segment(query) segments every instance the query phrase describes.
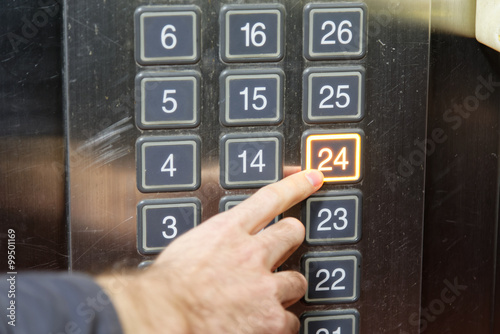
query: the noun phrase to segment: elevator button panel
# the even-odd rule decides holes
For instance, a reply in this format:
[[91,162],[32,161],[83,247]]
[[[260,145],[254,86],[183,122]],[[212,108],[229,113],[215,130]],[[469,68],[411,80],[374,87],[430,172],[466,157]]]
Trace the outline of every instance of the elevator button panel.
[[270,69],[268,70],[227,70],[222,73],[220,80],[220,120],[223,125],[228,126],[263,125],[272,125],[279,124],[283,118],[283,104],[284,74],[282,70],[278,69]]
[[304,12],[304,56],[310,60],[321,60],[351,58],[360,58],[364,56],[365,52],[367,24],[366,23],[366,8],[364,4],[339,3],[315,3],[306,5]]
[[317,169],[323,172],[324,176],[324,181],[328,183],[347,183],[358,182],[362,176],[362,149],[363,133],[357,130],[350,132],[326,133],[324,132],[308,131],[304,133],[302,146],[303,166],[306,169]]
[[321,311],[305,313],[301,318],[301,334],[359,334],[359,313],[355,310],[333,310],[331,311]]
[[346,191],[335,191],[318,194],[312,196],[305,201],[304,206],[305,216],[303,220],[306,225],[306,242],[313,245],[338,244],[347,244],[356,243],[361,238],[361,218],[362,196],[360,191],[354,190],[348,190]]
[[360,291],[360,276],[361,256],[359,252],[355,251],[338,251],[340,252],[320,253],[309,253],[304,256],[303,261],[304,274],[308,282],[308,287],[304,299],[306,303],[318,304],[338,303],[353,302],[359,298]]
[[140,128],[145,129],[177,128],[192,127],[198,126],[200,119],[200,91],[201,77],[198,72],[192,71],[170,72],[143,72],[137,75],[136,80],[136,92],[138,92],[136,107],[136,118],[137,124]]
[[173,191],[187,191],[197,189],[200,183],[200,139],[195,136],[172,136],[168,137],[143,137],[138,140],[136,145],[137,159],[137,184],[139,189],[144,192]]
[[277,181],[282,178],[282,154],[283,144],[282,135],[278,133],[250,133],[248,134],[230,134],[226,135],[221,139],[220,150],[220,183],[225,188],[251,188],[260,187]]
[[144,6],[137,9],[135,13],[136,41],[136,61],[140,64],[144,65],[161,64],[173,64],[196,63],[200,57],[200,18],[201,14],[198,6]]
[[182,199],[171,199],[147,200],[140,202],[137,209],[138,223],[138,248],[141,253],[146,254],[157,254],[174,240],[181,235],[199,224],[200,220],[201,204],[199,200],[195,198],[184,198]]
[[[352,187],[362,180],[364,137],[361,124],[365,117],[365,64],[362,60],[366,51],[366,7],[363,3],[313,3],[304,5],[294,20],[303,20],[298,36],[287,36],[287,29],[298,31],[284,8],[290,4],[264,3],[220,4],[215,12],[204,12],[205,5],[141,6],[135,13],[137,75],[135,81],[136,103],[136,125],[142,133],[136,144],[137,188],[147,196],[137,207],[138,231],[137,249],[144,255],[156,254],[181,234],[200,223],[208,202],[219,204],[218,212],[226,211],[239,204],[258,188],[282,179],[286,167],[301,165],[302,169],[319,169],[325,176],[325,190],[310,197],[298,207],[306,228],[305,248],[335,246],[336,252],[307,252],[303,257],[297,256],[296,270],[302,270],[309,283],[304,301],[307,308],[323,304],[348,304],[356,302],[360,295],[361,254],[357,251],[339,249],[343,245],[355,245],[361,240],[362,192]],[[302,323],[303,333],[358,333],[359,314],[354,309],[312,313],[306,308]],[[208,197],[203,193],[205,182],[212,185],[218,183]],[[219,36],[207,37],[205,27]],[[277,223],[282,215],[274,218],[267,226]],[[299,45],[299,53],[289,54],[288,50],[297,50]]]
[[226,62],[272,61],[278,61],[284,56],[284,22],[285,18],[284,7],[278,4],[259,4],[258,6],[254,5],[228,5],[223,8],[220,15],[220,27],[221,31],[220,36],[221,40],[220,47],[220,52],[222,60]]
[[303,77],[303,119],[307,123],[354,122],[361,120],[364,116],[364,76],[365,70],[361,67],[313,67],[306,70]]

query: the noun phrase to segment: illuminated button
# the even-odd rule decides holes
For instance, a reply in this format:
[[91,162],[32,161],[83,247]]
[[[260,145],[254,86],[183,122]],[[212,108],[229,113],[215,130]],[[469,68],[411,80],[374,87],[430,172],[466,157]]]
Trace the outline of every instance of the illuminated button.
[[223,8],[221,14],[221,21],[220,25],[221,29],[221,57],[223,61],[229,62],[262,61],[275,61],[279,60],[283,57],[284,7],[277,4],[258,4],[254,5],[228,5]]
[[193,136],[172,136],[170,137],[144,137],[139,139],[136,144],[137,160],[137,184],[140,191],[145,192],[194,190],[198,188],[200,183],[200,138]]
[[356,129],[356,132],[342,133],[318,133],[310,131],[306,132],[303,136],[302,157],[303,155],[303,167],[306,169],[317,169],[323,172],[325,182],[336,183],[356,182],[360,180],[362,176],[361,172],[362,168],[362,132]]
[[136,92],[138,93],[136,107],[136,120],[139,127],[144,129],[167,128],[192,127],[199,125],[200,77],[199,73],[191,71],[177,73],[173,72],[164,73],[154,72],[140,73],[136,78]]
[[152,200],[144,201],[139,204],[137,209],[138,225],[138,248],[141,253],[146,254],[155,254],[160,252],[164,248],[181,235],[196,226],[200,220],[200,215],[201,205],[199,200],[195,198],[184,198],[180,199],[158,200]]
[[308,312],[301,316],[301,334],[357,334],[359,333],[359,313],[355,310],[336,310],[326,311]]
[[221,172],[220,179],[221,185],[225,188],[243,188],[260,187],[277,181],[282,178],[282,136],[278,133],[254,133],[250,134],[230,134],[226,135],[222,138],[220,147],[221,157]]
[[136,44],[135,49],[136,60],[140,65],[163,64],[194,63],[198,61],[200,56],[199,36],[200,34],[200,11],[198,7],[194,6],[144,6],[138,8],[135,13]]
[[303,118],[306,123],[321,123],[347,121],[358,121],[362,119],[364,115],[364,76],[365,70],[361,67],[330,67],[326,68],[309,68],[304,72],[303,81]]
[[310,4],[305,7],[304,14],[304,55],[308,60],[339,59],[346,58],[355,59],[363,57],[366,49],[366,37],[367,29],[365,9],[365,5],[362,4],[356,5],[345,3],[327,3],[323,4]]
[[352,190],[348,191],[336,191],[312,196],[305,201],[306,242],[310,244],[343,244],[354,243],[359,241],[361,233],[361,192],[357,190]]
[[223,72],[220,79],[220,101],[222,101],[220,108],[220,119],[222,124],[227,126],[256,125],[271,125],[281,123],[283,116],[282,110],[283,98],[283,84],[284,72],[278,69],[252,71],[246,70],[228,70]]
[[[219,212],[223,212],[228,210],[236,206],[251,196],[247,195],[235,195],[233,196],[226,196],[222,198],[219,204]],[[281,216],[276,216],[266,227],[266,228],[273,224],[277,223],[279,221],[280,217]]]
[[342,252],[316,253],[311,253],[304,255],[303,260],[304,273],[308,283],[308,287],[306,291],[305,298],[306,303],[335,303],[354,302],[359,298],[361,257],[360,253],[356,251],[344,251]]

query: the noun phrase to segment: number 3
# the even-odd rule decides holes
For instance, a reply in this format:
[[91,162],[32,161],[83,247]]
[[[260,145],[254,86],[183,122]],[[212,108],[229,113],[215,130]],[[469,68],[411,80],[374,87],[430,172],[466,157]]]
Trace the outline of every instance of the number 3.
[[167,234],[166,231],[163,231],[162,234],[165,239],[172,239],[176,237],[178,232],[176,225],[176,218],[173,216],[168,216],[163,219],[163,224],[166,225],[170,220],[171,222],[171,224],[167,225],[167,229],[171,230],[172,232],[171,234]]

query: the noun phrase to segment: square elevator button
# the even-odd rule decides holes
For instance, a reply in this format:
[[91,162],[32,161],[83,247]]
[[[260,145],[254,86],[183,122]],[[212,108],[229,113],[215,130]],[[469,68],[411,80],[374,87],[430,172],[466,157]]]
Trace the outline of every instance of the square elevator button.
[[142,65],[163,64],[172,64],[195,63],[199,60],[200,54],[200,9],[196,6],[186,5],[188,6],[143,6],[138,8],[135,13],[135,22],[136,44],[135,48],[136,62]]
[[221,139],[220,150],[220,164],[221,170],[220,179],[221,185],[225,188],[251,188],[260,187],[277,181],[282,178],[282,135],[278,133],[260,133],[242,134],[227,134]]
[[222,60],[228,62],[269,61],[278,61],[283,57],[284,51],[284,6],[277,4],[252,4],[250,5],[228,5],[223,7],[220,18],[220,51]]
[[270,69],[266,70],[227,70],[222,73],[220,79],[220,119],[222,124],[226,126],[265,125],[272,125],[280,123],[283,118],[283,96],[284,74],[280,69]]
[[308,253],[303,256],[302,263],[305,276],[308,282],[308,287],[304,298],[306,303],[337,303],[354,302],[359,298],[361,257],[360,253],[356,251],[341,251],[337,252],[328,252]]
[[302,167],[306,169],[317,169],[323,172],[325,183],[350,183],[360,181],[362,176],[362,149],[363,133],[359,130],[351,130],[348,132],[334,132],[312,131],[306,131],[302,138]]
[[143,254],[154,254],[158,253],[178,237],[199,224],[200,220],[201,202],[195,198],[182,198],[180,199],[169,199],[147,200],[140,202],[137,209],[138,225],[138,249]]
[[366,49],[367,32],[366,15],[366,7],[364,4],[340,3],[326,3],[322,4],[316,3],[306,5],[304,12],[304,56],[310,60],[322,60],[347,58],[354,59],[360,58],[364,56]]
[[195,136],[181,136],[155,137],[143,137],[138,140],[136,145],[137,159],[137,184],[140,191],[145,192],[170,191],[188,191],[197,189],[200,184],[200,139]]
[[308,198],[305,202],[305,206],[306,242],[310,244],[347,244],[359,241],[361,234],[361,192],[357,190],[343,190],[317,194]]
[[[232,195],[221,198],[219,205],[219,212],[223,212],[231,209],[250,197],[250,195],[235,195],[231,196]],[[280,220],[280,215],[278,215],[270,222],[266,226],[266,228],[276,223]]]
[[359,312],[353,309],[347,309],[345,310],[335,310],[325,311],[307,312],[301,316],[301,334],[359,334]]
[[201,77],[199,73],[194,71],[183,71],[181,72],[144,72],[137,75],[136,80],[136,121],[139,128],[146,129],[169,128],[194,127],[199,124],[200,104],[200,85]]
[[306,123],[352,122],[361,120],[364,116],[364,76],[365,72],[362,67],[330,67],[326,68],[318,67],[308,69],[304,72],[303,79],[303,118]]

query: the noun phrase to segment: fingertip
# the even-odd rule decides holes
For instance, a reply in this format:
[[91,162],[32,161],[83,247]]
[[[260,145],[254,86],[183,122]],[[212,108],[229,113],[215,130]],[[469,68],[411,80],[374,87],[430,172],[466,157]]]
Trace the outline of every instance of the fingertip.
[[313,187],[315,188],[319,188],[321,187],[323,183],[324,177],[322,172],[317,170],[314,170],[310,169],[312,170],[308,170],[305,172],[305,176]]

